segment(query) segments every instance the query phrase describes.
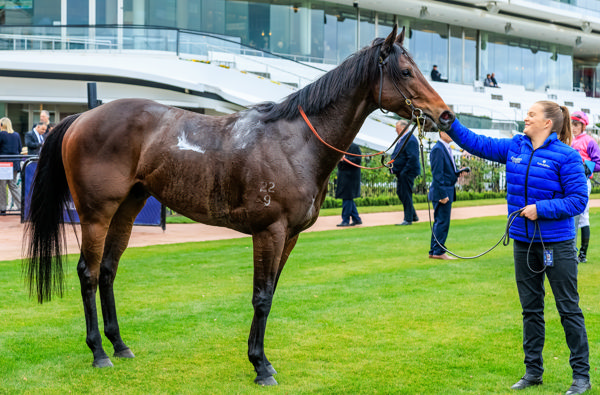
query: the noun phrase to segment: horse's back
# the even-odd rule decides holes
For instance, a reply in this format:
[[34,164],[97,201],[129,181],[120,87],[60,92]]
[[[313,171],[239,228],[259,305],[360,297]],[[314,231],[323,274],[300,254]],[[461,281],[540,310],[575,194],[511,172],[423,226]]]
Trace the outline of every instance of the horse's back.
[[[213,225],[226,226],[249,234],[254,229],[265,227],[282,216],[283,210],[301,218],[288,220],[303,223],[302,228],[312,221],[318,210],[313,209],[320,185],[305,183],[310,179],[304,162],[298,159],[298,146],[303,146],[302,137],[288,132],[281,124],[262,122],[261,113],[253,109],[226,116],[207,116],[141,99],[125,99],[107,103],[83,114],[70,128],[63,143],[63,156],[70,186],[75,189],[74,198],[91,200],[76,205],[96,208],[104,202],[121,202],[133,191],[152,195],[168,207],[197,221]],[[298,183],[298,177],[305,178],[303,186]],[[290,205],[303,206],[290,211]]]

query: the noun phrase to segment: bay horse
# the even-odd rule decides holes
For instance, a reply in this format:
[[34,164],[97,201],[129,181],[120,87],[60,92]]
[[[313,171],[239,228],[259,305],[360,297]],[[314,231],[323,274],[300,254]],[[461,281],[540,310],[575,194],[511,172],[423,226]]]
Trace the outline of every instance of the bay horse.
[[388,38],[378,38],[313,83],[290,95],[279,103],[262,103],[227,116],[207,116],[141,99],[120,99],[66,118],[49,134],[42,150],[32,187],[30,213],[25,231],[26,258],[23,267],[30,291],[42,303],[63,292],[64,226],[63,208],[71,195],[80,219],[81,235],[80,257],[77,267],[86,322],[86,342],[93,354],[93,367],[111,367],[112,362],[103,348],[96,307],[96,292],[99,287],[105,335],[112,343],[115,357],[133,358],[134,354],[122,340],[117,319],[113,286],[120,258],[128,244],[134,220],[149,196],[153,196],[169,208],[198,222],[229,228],[252,235],[254,267],[252,304],[254,311],[248,342],[248,356],[256,372],[255,383],[276,386],[275,371],[264,352],[265,327],[279,277],[300,233],[316,221],[325,195],[330,174],[343,155],[319,142],[299,113],[301,107],[323,139],[335,147],[348,148],[368,115],[379,107],[410,119],[418,108],[427,119],[426,130],[448,129],[455,116],[426,80],[403,46],[404,28],[399,35],[395,25]]

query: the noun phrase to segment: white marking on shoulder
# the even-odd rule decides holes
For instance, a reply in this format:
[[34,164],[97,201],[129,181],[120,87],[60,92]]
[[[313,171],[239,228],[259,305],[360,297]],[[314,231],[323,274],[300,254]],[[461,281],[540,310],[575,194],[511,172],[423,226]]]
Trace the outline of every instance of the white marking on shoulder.
[[205,153],[205,150],[201,147],[197,145],[195,145],[189,142],[186,137],[185,132],[181,132],[183,133],[178,137],[178,142],[177,147],[181,150],[189,150],[201,153]]
[[255,133],[256,130],[262,128],[262,123],[260,120],[256,120],[254,117],[244,114],[238,118],[232,128],[232,136],[234,143],[234,147],[240,149],[245,149],[249,141],[250,136]]

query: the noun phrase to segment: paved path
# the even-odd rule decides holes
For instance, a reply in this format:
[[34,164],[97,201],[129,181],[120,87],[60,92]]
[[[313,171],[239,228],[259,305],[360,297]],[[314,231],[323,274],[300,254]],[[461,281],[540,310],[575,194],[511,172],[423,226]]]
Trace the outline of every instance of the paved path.
[[[236,238],[249,236],[230,229],[194,223],[195,224],[168,224],[164,232],[159,227],[135,226],[128,246],[132,247],[200,241]],[[0,216],[0,260],[21,259],[22,238],[24,225],[20,223],[19,216],[14,215]],[[452,220],[488,216],[508,215],[506,204],[471,207],[456,207],[452,209]],[[361,214],[364,226],[372,226],[389,225],[402,222],[403,212],[388,212],[384,213]],[[316,223],[306,232],[341,229],[335,226],[341,221],[340,216],[325,216],[319,217]],[[79,250],[76,239],[71,227],[67,227],[67,253],[78,253]],[[417,214],[423,223],[428,221],[428,210],[418,210]],[[591,207],[600,207],[600,198],[589,201]]]

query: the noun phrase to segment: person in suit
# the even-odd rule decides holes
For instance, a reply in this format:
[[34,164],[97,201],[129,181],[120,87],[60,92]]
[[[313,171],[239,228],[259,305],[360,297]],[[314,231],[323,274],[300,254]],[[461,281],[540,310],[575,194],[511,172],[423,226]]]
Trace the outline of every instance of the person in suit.
[[46,110],[42,110],[40,113],[40,123],[47,125],[50,123],[50,115],[48,111]]
[[419,146],[417,138],[412,134],[402,152],[399,152],[408,134],[407,130],[408,121],[403,119],[396,123],[396,131],[398,135],[404,134],[398,141],[392,154],[392,158],[395,158],[393,164],[391,171],[397,177],[397,186],[396,193],[404,208],[404,218],[403,222],[396,225],[410,225],[419,220],[413,205],[413,191],[415,178],[420,175]]
[[463,172],[469,172],[468,167],[457,171],[449,143],[453,140],[444,132],[440,132],[440,138],[431,151],[430,156],[430,160],[432,176],[432,182],[429,190],[428,199],[433,202],[434,212],[434,221],[429,254],[429,258],[434,259],[442,259],[446,260],[457,259],[446,254],[444,245],[448,235],[449,230],[452,204],[456,197],[455,186],[459,176]]
[[40,151],[44,141],[44,134],[47,128],[46,124],[41,122],[36,124],[34,128],[30,131],[25,134],[25,144],[28,149],[28,155],[39,155]]
[[[358,213],[356,204],[354,198],[360,197],[361,177],[361,169],[353,165],[360,165],[362,159],[360,156],[348,155],[344,155],[338,164],[338,169],[336,191],[335,198],[343,200],[342,207],[342,222],[336,226],[342,227],[349,226],[361,225],[362,221]],[[358,144],[352,143],[347,152],[357,155],[363,155]]]

